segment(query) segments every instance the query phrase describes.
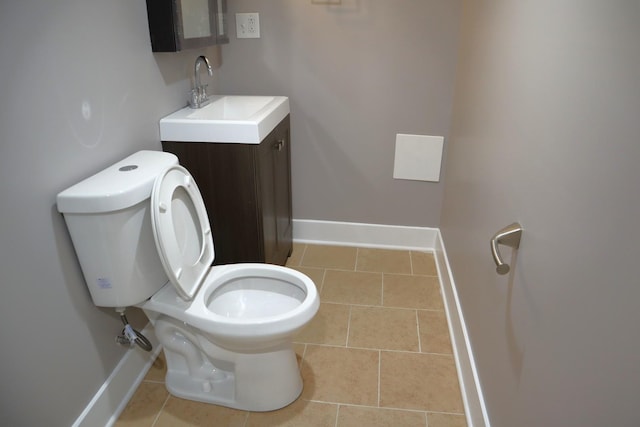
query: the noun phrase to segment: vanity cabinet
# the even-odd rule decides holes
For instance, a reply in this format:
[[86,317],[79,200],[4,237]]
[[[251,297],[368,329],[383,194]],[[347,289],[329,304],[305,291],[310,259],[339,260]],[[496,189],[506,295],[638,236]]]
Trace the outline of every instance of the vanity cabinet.
[[153,52],[176,52],[188,49],[201,48],[217,44],[229,43],[226,20],[226,0],[147,0],[147,11],[151,43]]
[[290,151],[290,121],[287,115],[260,144],[162,141],[163,150],[176,154],[181,165],[188,169],[195,179],[204,199],[212,229],[215,251],[215,264],[223,264],[245,262],[261,262],[284,265],[292,249],[292,217]]

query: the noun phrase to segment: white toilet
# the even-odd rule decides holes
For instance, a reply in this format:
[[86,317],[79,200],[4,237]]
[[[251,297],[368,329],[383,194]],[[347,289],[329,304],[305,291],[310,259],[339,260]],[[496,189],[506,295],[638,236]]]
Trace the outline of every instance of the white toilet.
[[134,306],[142,308],[152,322],[167,359],[166,387],[171,393],[179,397],[251,411],[268,411],[283,407],[294,401],[302,392],[302,381],[292,343],[293,336],[314,317],[320,305],[315,285],[307,276],[289,268],[266,264],[249,263],[213,266],[214,250],[211,229],[201,195],[195,182],[187,170],[181,167],[173,154],[156,151],[140,151],[57,195],[58,210],[64,215],[86,282],[95,305],[119,308]]

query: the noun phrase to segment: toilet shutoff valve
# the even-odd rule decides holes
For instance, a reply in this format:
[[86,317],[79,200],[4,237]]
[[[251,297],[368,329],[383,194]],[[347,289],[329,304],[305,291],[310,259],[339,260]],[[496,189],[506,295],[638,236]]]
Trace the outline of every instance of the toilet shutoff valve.
[[138,337],[131,325],[126,324],[122,330],[122,334],[117,336],[116,340],[119,344],[126,345],[131,345],[135,342]]
[[123,332],[125,337],[132,343],[138,338],[137,335],[131,326],[131,325],[128,324],[124,326]]

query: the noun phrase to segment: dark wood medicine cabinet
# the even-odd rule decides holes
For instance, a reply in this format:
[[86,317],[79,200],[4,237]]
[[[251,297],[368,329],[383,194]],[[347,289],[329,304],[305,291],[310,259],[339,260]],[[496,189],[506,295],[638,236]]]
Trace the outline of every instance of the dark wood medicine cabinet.
[[224,44],[229,42],[226,17],[226,0],[146,0],[152,50],[154,52],[176,52],[185,50],[205,47],[218,44]]
[[180,164],[189,170],[197,183],[205,204],[212,229],[215,252],[215,264],[224,264],[246,262],[259,262],[284,265],[292,250],[292,214],[290,134],[290,120],[288,115],[258,144],[191,142],[162,141],[163,150],[177,155]]

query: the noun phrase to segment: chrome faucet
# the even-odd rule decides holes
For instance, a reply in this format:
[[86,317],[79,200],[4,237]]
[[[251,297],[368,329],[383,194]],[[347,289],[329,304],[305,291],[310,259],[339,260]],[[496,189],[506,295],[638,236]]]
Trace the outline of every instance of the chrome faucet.
[[209,103],[208,94],[207,96],[206,89],[207,85],[202,85],[200,78],[200,67],[203,62],[206,66],[208,75],[213,76],[213,70],[209,61],[206,56],[201,55],[196,58],[194,69],[194,87],[191,91],[191,94],[189,102],[189,107],[196,109],[203,107]]

